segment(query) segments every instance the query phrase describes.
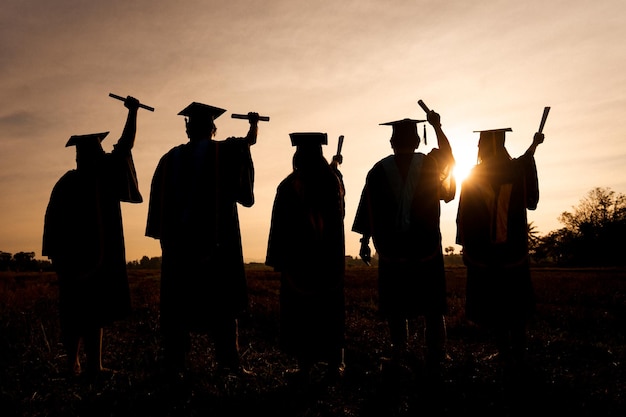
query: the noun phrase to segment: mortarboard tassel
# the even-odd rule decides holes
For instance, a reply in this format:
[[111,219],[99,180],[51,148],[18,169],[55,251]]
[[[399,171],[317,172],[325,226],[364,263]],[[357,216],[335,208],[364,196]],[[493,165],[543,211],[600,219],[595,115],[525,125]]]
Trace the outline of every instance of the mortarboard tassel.
[[427,145],[427,140],[426,129],[426,125],[424,125],[423,128],[424,144],[425,145]]

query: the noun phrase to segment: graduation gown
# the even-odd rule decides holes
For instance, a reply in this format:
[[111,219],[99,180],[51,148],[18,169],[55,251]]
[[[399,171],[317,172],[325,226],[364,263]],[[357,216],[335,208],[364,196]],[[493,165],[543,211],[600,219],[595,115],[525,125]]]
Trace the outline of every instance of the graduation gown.
[[120,202],[138,203],[142,202],[131,152],[132,143],[121,139],[111,153],[103,154],[99,162],[85,170],[70,170],[55,184],[45,213],[42,254],[49,257],[59,278],[60,314],[62,331],[78,331],[85,326],[102,327],[127,316],[131,310],[131,304],[127,273],[123,229]]
[[345,324],[345,305],[344,288],[345,266],[344,205],[344,189],[341,175],[326,163],[318,171],[305,173],[296,170],[278,185],[273,207],[266,259],[265,263],[281,273],[280,302],[280,346],[283,351],[302,359],[336,361],[344,344]]
[[494,323],[511,320],[523,320],[534,311],[534,298],[529,265],[527,211],[537,208],[539,194],[537,172],[534,157],[528,154],[516,159],[477,165],[462,185],[457,216],[457,243],[463,246],[463,257],[467,272],[466,314],[469,319],[479,323]]
[[407,177],[403,179],[395,160],[395,155],[391,155],[376,163],[367,175],[352,228],[354,232],[372,237],[374,246],[379,257],[378,281],[379,291],[379,311],[384,316],[413,317],[427,313],[442,314],[446,311],[446,289],[440,228],[440,200],[449,201],[454,198],[455,184],[449,175],[454,162],[451,154],[435,149],[427,155],[422,153],[413,154]]
[[237,204],[249,207],[253,205],[254,168],[248,143],[244,138],[231,138],[219,142],[210,140],[194,141],[173,148],[160,159],[152,180],[146,235],[160,240],[162,249],[161,300],[161,322],[165,332],[172,326],[182,326],[185,330],[208,331],[214,318],[234,318],[248,310],[248,299]]

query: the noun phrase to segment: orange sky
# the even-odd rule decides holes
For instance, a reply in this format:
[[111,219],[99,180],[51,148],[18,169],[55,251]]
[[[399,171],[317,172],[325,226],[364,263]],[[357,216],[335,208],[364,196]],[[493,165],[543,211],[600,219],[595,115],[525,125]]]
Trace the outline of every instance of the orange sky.
[[[345,135],[342,170],[346,186],[346,253],[357,256],[359,236],[350,230],[366,173],[376,161],[390,154],[390,128],[378,124],[406,117],[424,118],[416,102],[421,98],[440,115],[459,165],[467,166],[476,160],[477,130],[511,126],[506,145],[514,157],[524,152],[537,129],[544,106],[552,106],[544,132],[547,138],[536,154],[540,180],[540,201],[537,210],[528,214],[541,235],[561,227],[558,215],[573,208],[593,187],[608,187],[617,192],[626,193],[626,47],[626,7],[621,0],[599,2],[535,0],[521,1],[304,1],[300,0],[207,2],[199,0],[180,2],[132,1],[83,2],[74,0],[6,0],[0,14],[0,252],[34,251],[40,259],[43,218],[52,187],[64,172],[75,167],[75,150],[63,147],[70,135],[111,131],[103,146],[108,152],[121,133],[126,114],[123,104],[107,94],[132,95],[157,109],[154,113],[140,111],[134,158],[145,203],[122,205],[128,261],[161,254],[158,242],[144,236],[150,181],[161,154],[186,140],[183,118],[176,114],[193,100],[228,109],[217,121],[218,139],[246,134],[248,122],[230,119],[230,113],[258,112],[271,117],[270,123],[261,123],[258,143],[252,149],[256,172],[256,205],[239,209],[246,261],[263,261],[276,185],[289,173],[292,153],[288,133],[299,131],[321,131],[330,135],[325,154],[330,161],[339,135]],[[453,246],[458,198],[442,207],[443,246]],[[418,150],[428,152],[436,135],[429,129],[429,146]]]

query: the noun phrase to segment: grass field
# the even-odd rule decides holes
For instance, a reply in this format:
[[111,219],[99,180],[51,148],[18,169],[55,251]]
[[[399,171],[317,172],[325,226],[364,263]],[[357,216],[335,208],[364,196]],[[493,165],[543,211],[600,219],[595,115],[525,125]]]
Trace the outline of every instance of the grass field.
[[288,386],[282,371],[294,363],[278,350],[278,275],[264,267],[248,268],[251,308],[251,316],[240,324],[242,360],[257,375],[243,378],[221,378],[214,374],[212,341],[207,336],[193,335],[189,378],[182,384],[172,385],[158,377],[159,340],[158,309],[159,270],[129,270],[133,302],[133,315],[105,329],[103,359],[105,366],[118,370],[112,377],[93,382],[66,378],[63,367],[65,360],[59,334],[56,275],[49,273],[0,273],[0,416],[247,416],[258,415],[285,416],[362,416],[457,415],[473,413],[480,415],[626,416],[626,269],[536,269],[532,270],[538,304],[537,314],[530,327],[528,377],[513,384],[505,384],[497,362],[490,356],[495,353],[489,334],[464,319],[464,267],[448,267],[448,360],[441,384],[432,384],[425,378],[421,360],[423,344],[421,321],[414,322],[415,337],[411,340],[415,360],[412,367],[399,374],[386,372],[380,358],[389,354],[387,330],[376,314],[376,270],[365,266],[346,270],[347,325],[346,372],[342,379],[329,385],[318,382],[306,391]]

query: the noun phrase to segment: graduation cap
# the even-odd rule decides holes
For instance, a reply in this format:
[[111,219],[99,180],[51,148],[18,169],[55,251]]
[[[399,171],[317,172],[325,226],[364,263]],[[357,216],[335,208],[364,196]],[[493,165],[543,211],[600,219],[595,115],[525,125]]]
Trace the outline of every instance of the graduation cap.
[[508,127],[510,128],[504,128],[485,130],[477,130],[472,132],[477,133],[479,133],[484,134],[482,133],[489,134],[487,133],[495,134],[499,134],[501,131],[503,135],[505,131],[506,132],[512,132],[512,128]]
[[488,149],[486,154],[505,154],[510,160],[510,157],[504,145],[506,132],[512,132],[512,128],[504,128],[474,131],[474,133],[480,133],[479,142],[479,160],[485,156],[481,156],[481,149],[484,148]]
[[409,129],[418,127],[417,126],[417,124],[422,123],[427,121],[425,120],[420,120],[416,119],[404,118],[404,119],[393,121],[392,122],[380,123],[380,125],[389,125],[393,127],[394,129],[399,128],[407,128]]
[[177,114],[191,118],[215,120],[227,110],[197,102],[193,102]]
[[109,131],[105,132],[83,135],[75,135],[71,136],[66,144],[66,147],[83,145],[90,144],[96,144],[100,145],[101,141],[109,134]]
[[[427,120],[405,118],[403,119],[384,123],[380,123],[380,125],[392,126],[393,131],[392,135],[407,135],[416,137],[418,141],[420,138],[418,134],[417,128],[417,124],[426,122]],[[424,139],[426,145],[426,131],[424,125]]]
[[507,132],[512,132],[512,130],[509,126],[508,128],[504,128],[484,130],[478,130],[473,133],[480,133],[480,137],[479,141],[482,139],[488,139],[490,138],[498,142],[502,145],[504,144],[505,134]]
[[297,132],[295,133],[290,133],[289,135],[291,139],[292,146],[315,145],[317,146],[326,145],[328,141],[326,133],[312,132]]

